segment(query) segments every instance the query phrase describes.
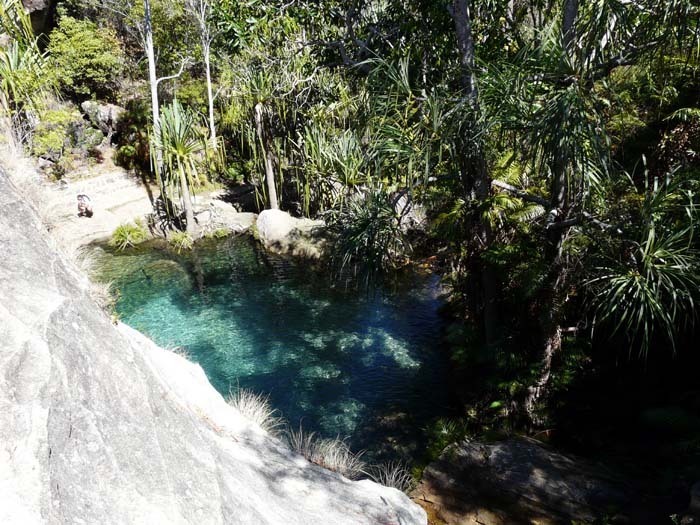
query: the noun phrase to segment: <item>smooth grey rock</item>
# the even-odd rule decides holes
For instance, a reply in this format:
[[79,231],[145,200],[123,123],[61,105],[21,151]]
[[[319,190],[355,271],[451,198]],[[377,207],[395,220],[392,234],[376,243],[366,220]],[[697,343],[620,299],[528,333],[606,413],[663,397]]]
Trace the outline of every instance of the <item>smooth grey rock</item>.
[[426,515],[403,494],[367,481],[353,482],[311,464],[293,453],[231,408],[209,383],[200,367],[162,348],[123,324],[116,326],[90,297],[90,283],[58,252],[31,206],[4,174],[0,172],[0,248],[4,256],[0,271],[0,503],[0,521],[3,525],[48,524],[305,524],[426,524]]
[[691,488],[690,493],[690,499],[689,512],[693,513],[699,517],[700,517],[700,482],[696,482]]
[[[448,523],[485,523],[492,525],[530,523],[589,523],[615,515],[612,523],[656,524],[661,516],[651,514],[641,503],[645,500],[643,491],[617,476],[604,467],[576,457],[551,451],[535,440],[520,437],[489,444],[467,441],[448,447],[438,459],[426,468],[421,483],[412,493],[414,500],[428,504]],[[480,519],[471,521],[475,514],[480,514]]]
[[126,110],[119,106],[113,104],[103,103],[89,100],[82,103],[80,106],[83,112],[89,119],[93,126],[103,132],[105,136],[110,137],[116,130],[122,117]]
[[408,192],[404,191],[391,196],[395,199],[395,210],[400,219],[400,227],[403,232],[414,231],[418,231],[425,232],[428,225],[427,212],[425,207],[415,202],[411,197]]
[[212,232],[218,229],[225,229],[232,233],[238,234],[248,232],[254,224],[257,216],[253,213],[241,212],[237,211],[231,204],[215,198],[209,201],[207,205],[195,210],[197,222],[202,229],[207,232]]
[[276,253],[287,254],[314,259],[318,259],[322,256],[325,244],[324,235],[325,225],[324,221],[316,221],[308,219],[298,219],[281,210],[264,210],[259,215],[256,222],[257,233],[260,240],[266,249]]

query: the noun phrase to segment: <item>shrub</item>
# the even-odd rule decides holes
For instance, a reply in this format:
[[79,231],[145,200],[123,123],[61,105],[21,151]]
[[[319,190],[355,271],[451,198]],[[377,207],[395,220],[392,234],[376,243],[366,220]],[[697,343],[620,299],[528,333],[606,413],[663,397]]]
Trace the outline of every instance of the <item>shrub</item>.
[[287,433],[287,441],[291,449],[304,457],[309,461],[325,468],[341,474],[349,479],[357,479],[364,473],[365,463],[361,460],[362,452],[356,454],[351,451],[345,441],[338,439],[328,439],[318,438],[314,432],[306,433],[300,426],[298,431],[289,429]]
[[356,276],[362,276],[367,284],[380,276],[405,264],[410,250],[410,246],[401,227],[401,218],[391,197],[381,188],[377,188],[362,196],[358,195],[347,202],[339,209],[330,215],[329,226],[335,237],[332,262],[336,272],[340,275],[349,270]]
[[131,247],[146,240],[148,235],[147,231],[141,220],[137,220],[133,223],[122,223],[113,233],[109,244],[120,250],[124,250],[128,247]]
[[148,131],[150,123],[150,105],[145,96],[133,99],[127,102],[125,107],[126,111],[120,118],[117,131],[117,147],[115,162],[120,166],[126,169],[134,169],[143,173],[149,173],[151,163]]
[[70,148],[78,142],[83,133],[84,122],[79,112],[72,107],[63,106],[44,110],[39,115],[39,122],[35,129],[32,144],[32,154],[38,157],[42,157],[56,162],[62,157],[65,150]]
[[235,408],[245,417],[259,426],[268,433],[274,436],[278,435],[284,424],[283,419],[278,416],[278,411],[270,406],[269,397],[261,394],[257,394],[247,389],[238,388],[235,392],[230,392],[227,400],[228,404]]
[[180,253],[184,250],[191,250],[194,246],[194,241],[192,237],[189,233],[181,231],[176,231],[171,234],[168,238],[169,243]]
[[51,32],[48,50],[59,84],[67,95],[74,96],[94,96],[111,98],[123,67],[124,55],[120,42],[114,31],[108,28],[99,28],[92,22],[85,19],[79,20],[69,16],[62,16],[57,27]]

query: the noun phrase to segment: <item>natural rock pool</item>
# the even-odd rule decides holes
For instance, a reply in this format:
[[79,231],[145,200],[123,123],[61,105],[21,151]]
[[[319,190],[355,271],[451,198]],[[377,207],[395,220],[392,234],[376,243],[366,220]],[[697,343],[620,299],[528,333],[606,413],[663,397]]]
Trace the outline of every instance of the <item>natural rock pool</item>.
[[393,286],[370,292],[332,288],[327,277],[304,264],[262,252],[250,237],[237,237],[198,245],[194,252],[178,254],[167,248],[141,247],[120,253],[105,252],[99,260],[100,279],[112,282],[119,295],[116,308],[121,320],[151,337],[164,347],[184,347],[192,360],[200,364],[215,387],[224,395],[239,386],[270,395],[271,404],[296,428],[299,424],[326,437],[345,437],[353,450],[365,449],[370,459],[412,459],[422,446],[426,427],[435,419],[448,413],[450,405],[446,379],[448,365],[440,344],[442,327],[435,276],[414,275]]

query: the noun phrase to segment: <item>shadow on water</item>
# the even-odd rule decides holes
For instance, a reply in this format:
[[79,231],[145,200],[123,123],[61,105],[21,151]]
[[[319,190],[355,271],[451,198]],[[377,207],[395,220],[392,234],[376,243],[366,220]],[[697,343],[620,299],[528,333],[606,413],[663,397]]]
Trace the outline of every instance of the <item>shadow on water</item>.
[[302,264],[261,252],[251,238],[240,237],[202,244],[195,251],[178,255],[167,249],[141,248],[122,254],[107,254],[100,262],[102,279],[113,282],[119,293],[117,310],[122,320],[152,337],[159,345],[185,347],[191,358],[202,366],[214,386],[224,395],[238,386],[269,394],[272,403],[294,427],[299,424],[326,437],[346,437],[353,450],[366,449],[371,459],[410,459],[420,445],[422,429],[436,418],[449,413],[451,404],[447,388],[447,362],[440,346],[442,326],[434,276],[413,275],[392,290],[380,289],[371,294],[331,287],[326,276]]

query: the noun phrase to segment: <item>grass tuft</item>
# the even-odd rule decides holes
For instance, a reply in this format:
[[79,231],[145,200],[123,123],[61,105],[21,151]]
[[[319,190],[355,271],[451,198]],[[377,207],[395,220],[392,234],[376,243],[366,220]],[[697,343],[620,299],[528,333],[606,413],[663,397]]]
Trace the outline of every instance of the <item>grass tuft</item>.
[[137,220],[133,223],[124,223],[117,227],[113,233],[110,242],[111,245],[122,251],[129,247],[132,247],[146,240],[148,235],[148,233],[142,221]]
[[415,486],[415,480],[406,466],[400,462],[389,462],[369,467],[364,473],[375,482],[388,487],[397,489],[403,492],[408,492]]
[[269,396],[261,394],[257,394],[250,390],[239,388],[230,392],[227,400],[228,404],[235,408],[245,417],[255,423],[272,436],[279,436],[284,425],[284,420],[278,415],[278,411],[270,406]]
[[313,432],[307,433],[300,426],[297,432],[291,428],[287,432],[287,441],[291,449],[304,457],[309,461],[325,468],[341,474],[349,479],[357,479],[361,477],[366,466],[361,458],[363,453],[353,453],[343,439],[326,439],[318,438]]
[[176,231],[171,234],[168,238],[168,243],[175,248],[178,253],[180,253],[184,250],[192,250],[194,246],[194,240],[189,233],[180,231]]

